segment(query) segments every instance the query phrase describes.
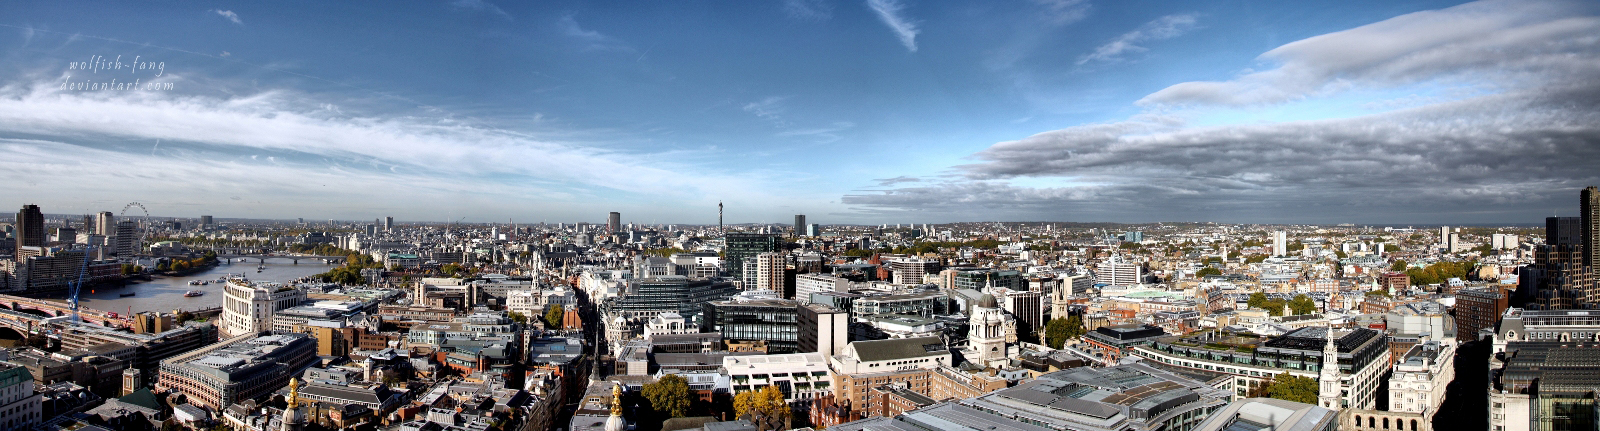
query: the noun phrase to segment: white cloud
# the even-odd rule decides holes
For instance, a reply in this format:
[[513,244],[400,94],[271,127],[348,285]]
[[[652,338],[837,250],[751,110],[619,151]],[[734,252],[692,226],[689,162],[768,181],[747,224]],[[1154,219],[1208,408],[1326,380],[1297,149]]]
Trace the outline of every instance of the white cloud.
[[832,6],[828,4],[823,0],[784,0],[783,5],[784,11],[789,18],[802,21],[822,21],[831,18],[832,14]]
[[[1402,16],[1375,24],[1292,42],[1262,56],[1284,60],[1281,68],[1247,75],[1235,81],[1179,84],[1146,97],[1141,103],[1202,105],[1188,110],[1155,106],[1126,120],[1077,126],[995,144],[972,156],[976,163],[951,168],[957,178],[847,194],[842,201],[864,214],[916,214],[928,217],[1039,220],[1068,218],[1120,221],[1203,220],[1266,222],[1502,222],[1535,219],[1551,210],[1570,211],[1578,189],[1600,181],[1600,61],[1600,6],[1563,2],[1487,2]],[[1201,127],[1187,123],[1208,104],[1233,105],[1304,99],[1310,107],[1337,89],[1378,90],[1406,83],[1441,82],[1494,90],[1456,92],[1447,98],[1404,97],[1404,109],[1348,118]],[[1379,100],[1392,100],[1393,94],[1378,92]]]
[[1120,60],[1122,54],[1130,52],[1142,52],[1148,50],[1139,44],[1147,42],[1168,39],[1181,35],[1194,28],[1197,20],[1197,14],[1183,14],[1167,15],[1147,23],[1134,30],[1124,34],[1098,47],[1091,53],[1080,57],[1076,64],[1082,65],[1093,61],[1108,62]]
[[1262,54],[1258,59],[1278,65],[1274,68],[1248,73],[1230,81],[1201,81],[1176,84],[1141,99],[1140,104],[1193,104],[1244,105],[1282,102],[1328,94],[1351,88],[1352,83],[1381,87],[1407,84],[1455,75],[1491,73],[1501,75],[1490,79],[1498,85],[1545,85],[1551,78],[1564,79],[1565,70],[1575,63],[1570,56],[1576,51],[1595,55],[1600,18],[1594,17],[1594,4],[1563,1],[1518,1],[1482,1],[1443,9],[1412,13],[1371,24],[1292,42]]
[[230,10],[218,10],[214,9],[210,11],[227,19],[236,24],[242,24],[241,18],[234,12]]
[[1052,24],[1063,25],[1079,21],[1088,16],[1091,5],[1087,0],[1032,0],[1037,4],[1044,7],[1046,13],[1042,15]]
[[613,38],[594,30],[582,28],[572,14],[563,16],[557,23],[558,29],[565,35],[583,43],[585,49],[592,50],[623,51],[632,51],[632,48]]
[[763,119],[771,121],[781,126],[787,125],[780,116],[785,110],[784,101],[789,98],[785,96],[771,96],[759,101],[752,102],[745,104],[741,109]]
[[867,0],[867,5],[878,15],[882,22],[892,30],[909,51],[916,52],[918,48],[915,39],[920,32],[917,22],[903,16],[904,5],[897,0]]

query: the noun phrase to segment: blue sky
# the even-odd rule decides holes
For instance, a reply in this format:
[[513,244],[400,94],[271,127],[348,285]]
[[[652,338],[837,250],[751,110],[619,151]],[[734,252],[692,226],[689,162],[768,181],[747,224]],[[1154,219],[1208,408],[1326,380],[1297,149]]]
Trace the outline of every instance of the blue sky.
[[[25,186],[0,190],[0,198],[65,213],[98,211],[140,200],[158,215],[189,216],[434,220],[596,221],[617,210],[630,222],[714,223],[716,202],[726,202],[729,222],[781,222],[798,212],[821,224],[999,220],[1427,223],[1522,222],[1575,206],[1576,188],[1594,181],[1596,162],[1576,157],[1535,173],[1501,161],[1517,157],[1578,155],[1596,148],[1590,117],[1596,7],[1585,2],[1290,2],[809,0],[732,2],[530,2],[457,1],[326,4],[321,2],[105,4],[15,1],[0,7],[0,150],[11,154],[0,179]],[[96,57],[159,61],[164,75],[140,71],[84,73],[67,65]],[[59,86],[117,78],[172,83],[172,90],[80,91]],[[1550,89],[1575,87],[1568,99],[1549,100]]]

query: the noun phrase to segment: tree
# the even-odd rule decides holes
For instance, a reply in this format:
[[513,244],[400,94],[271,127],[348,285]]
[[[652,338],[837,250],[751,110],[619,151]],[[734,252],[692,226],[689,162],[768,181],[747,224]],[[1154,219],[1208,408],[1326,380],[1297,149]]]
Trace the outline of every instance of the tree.
[[452,277],[456,277],[460,274],[465,273],[465,269],[459,264],[455,263],[449,263],[440,267],[440,271],[448,276]]
[[1268,299],[1263,292],[1254,292],[1249,297],[1247,301],[1247,306],[1251,308],[1266,308]]
[[1391,265],[1390,270],[1395,271],[1404,271],[1408,267],[1408,263],[1404,260],[1397,260]]
[[1046,342],[1049,347],[1056,349],[1062,348],[1068,338],[1069,325],[1068,318],[1055,318],[1048,322],[1046,326]]
[[648,400],[655,411],[673,418],[683,417],[687,416],[690,406],[689,390],[686,379],[675,374],[667,374],[657,381],[643,386],[642,395]]
[[1075,315],[1069,317],[1067,320],[1067,335],[1068,339],[1076,339],[1087,333],[1081,317]]
[[1416,286],[1442,283],[1451,278],[1465,278],[1474,269],[1475,263],[1471,261],[1464,261],[1460,262],[1441,262],[1430,265],[1425,268],[1413,268],[1406,270],[1406,274],[1410,277],[1411,285]]
[[508,318],[520,324],[526,324],[528,319],[527,316],[515,311],[510,311],[512,312],[508,312]]
[[1315,405],[1318,401],[1318,385],[1316,380],[1308,377],[1301,377],[1283,373],[1275,377],[1267,389],[1268,395],[1272,398]]
[[1260,255],[1254,255],[1246,259],[1245,263],[1258,263],[1266,261],[1267,256],[1263,254]]
[[561,305],[557,304],[552,304],[546,312],[544,317],[548,327],[557,328],[561,326],[564,316],[564,311]]
[[760,390],[745,391],[735,396],[733,401],[736,418],[746,418],[757,425],[758,429],[764,430],[785,429],[784,424],[791,415],[791,411],[781,391],[775,386],[768,385]]
[[1268,311],[1270,316],[1281,316],[1283,315],[1286,302],[1282,300],[1273,299],[1266,302],[1262,307]]
[[1219,276],[1223,274],[1219,269],[1212,267],[1203,268],[1196,272],[1196,277]]
[[1302,294],[1294,297],[1288,304],[1289,307],[1294,315],[1310,314],[1316,312],[1316,304],[1309,296]]

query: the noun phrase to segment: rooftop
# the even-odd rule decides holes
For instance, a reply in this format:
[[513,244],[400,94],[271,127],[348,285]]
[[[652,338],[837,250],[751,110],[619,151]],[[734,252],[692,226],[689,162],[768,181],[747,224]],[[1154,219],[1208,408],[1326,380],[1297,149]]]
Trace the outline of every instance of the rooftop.
[[163,366],[190,367],[221,381],[231,381],[235,374],[253,369],[262,365],[277,363],[282,354],[279,350],[298,343],[314,343],[310,335],[298,333],[285,333],[257,337],[216,345],[221,347],[195,351],[188,354],[180,355],[164,361]]
[[1331,410],[1308,404],[1268,398],[1251,398],[1232,403],[1211,415],[1196,429],[1210,431],[1316,431],[1328,428],[1336,421],[1337,413]]
[[854,349],[859,361],[868,362],[923,357],[949,354],[948,348],[942,339],[935,337],[920,337],[914,338],[892,339],[850,342],[850,346]]

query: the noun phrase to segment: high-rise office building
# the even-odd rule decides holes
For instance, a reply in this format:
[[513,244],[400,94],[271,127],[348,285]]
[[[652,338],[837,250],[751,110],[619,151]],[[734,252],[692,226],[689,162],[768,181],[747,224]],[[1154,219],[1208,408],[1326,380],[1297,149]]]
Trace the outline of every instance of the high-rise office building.
[[802,214],[798,214],[794,216],[794,232],[796,236],[802,236],[807,234],[805,230],[807,225],[806,222],[806,216]]
[[1122,239],[1123,242],[1132,243],[1142,243],[1144,235],[1142,231],[1128,231],[1123,234]]
[[394,219],[391,215],[386,217],[384,217],[384,221],[383,225],[385,231],[390,231],[393,229]]
[[210,227],[214,225],[214,221],[213,216],[209,215],[202,215],[200,218],[200,223],[202,228],[206,227]]
[[744,290],[770,290],[780,295],[786,290],[785,275],[789,265],[788,255],[784,253],[771,252],[758,254],[754,259],[757,267],[754,278],[745,280]]
[[96,214],[94,230],[91,232],[104,236],[112,236],[115,232],[115,214],[109,211],[103,211]]
[[116,251],[119,256],[126,258],[131,257],[136,253],[140,246],[137,236],[137,222],[129,220],[126,220],[116,223],[115,233],[116,243]]
[[820,224],[808,224],[807,227],[806,236],[815,237],[821,236]]
[[608,234],[620,232],[622,228],[620,214],[619,212],[609,212],[607,222]]
[[1287,252],[1286,236],[1286,232],[1282,230],[1274,231],[1273,242],[1273,248],[1272,250],[1273,256],[1285,256]]
[[1581,245],[1582,241],[1581,230],[1581,218],[1577,217],[1546,217],[1546,245],[1564,245],[1577,247]]
[[23,206],[17,214],[15,221],[16,227],[16,246],[19,251],[21,247],[42,247],[45,243],[44,219],[41,211],[37,205],[28,204]]
[[1590,225],[1600,217],[1593,205],[1600,204],[1600,196],[1593,186],[1580,193],[1580,217],[1550,217],[1546,219],[1546,244],[1535,249],[1535,262],[1519,271],[1519,282],[1518,295],[1526,300],[1528,308],[1550,310],[1600,307],[1600,277],[1594,272],[1595,268],[1586,262],[1593,261],[1592,248],[1597,242],[1592,236],[1598,231]]
[[755,264],[754,257],[762,253],[779,251],[781,244],[781,239],[778,235],[751,233],[730,233],[725,236],[726,245],[724,263],[724,269],[731,276],[737,279],[744,277],[747,261],[753,268]]
[[1600,188],[1591,186],[1584,189],[1580,194],[1580,211],[1583,261],[1586,266],[1596,266],[1596,256],[1600,254]]

